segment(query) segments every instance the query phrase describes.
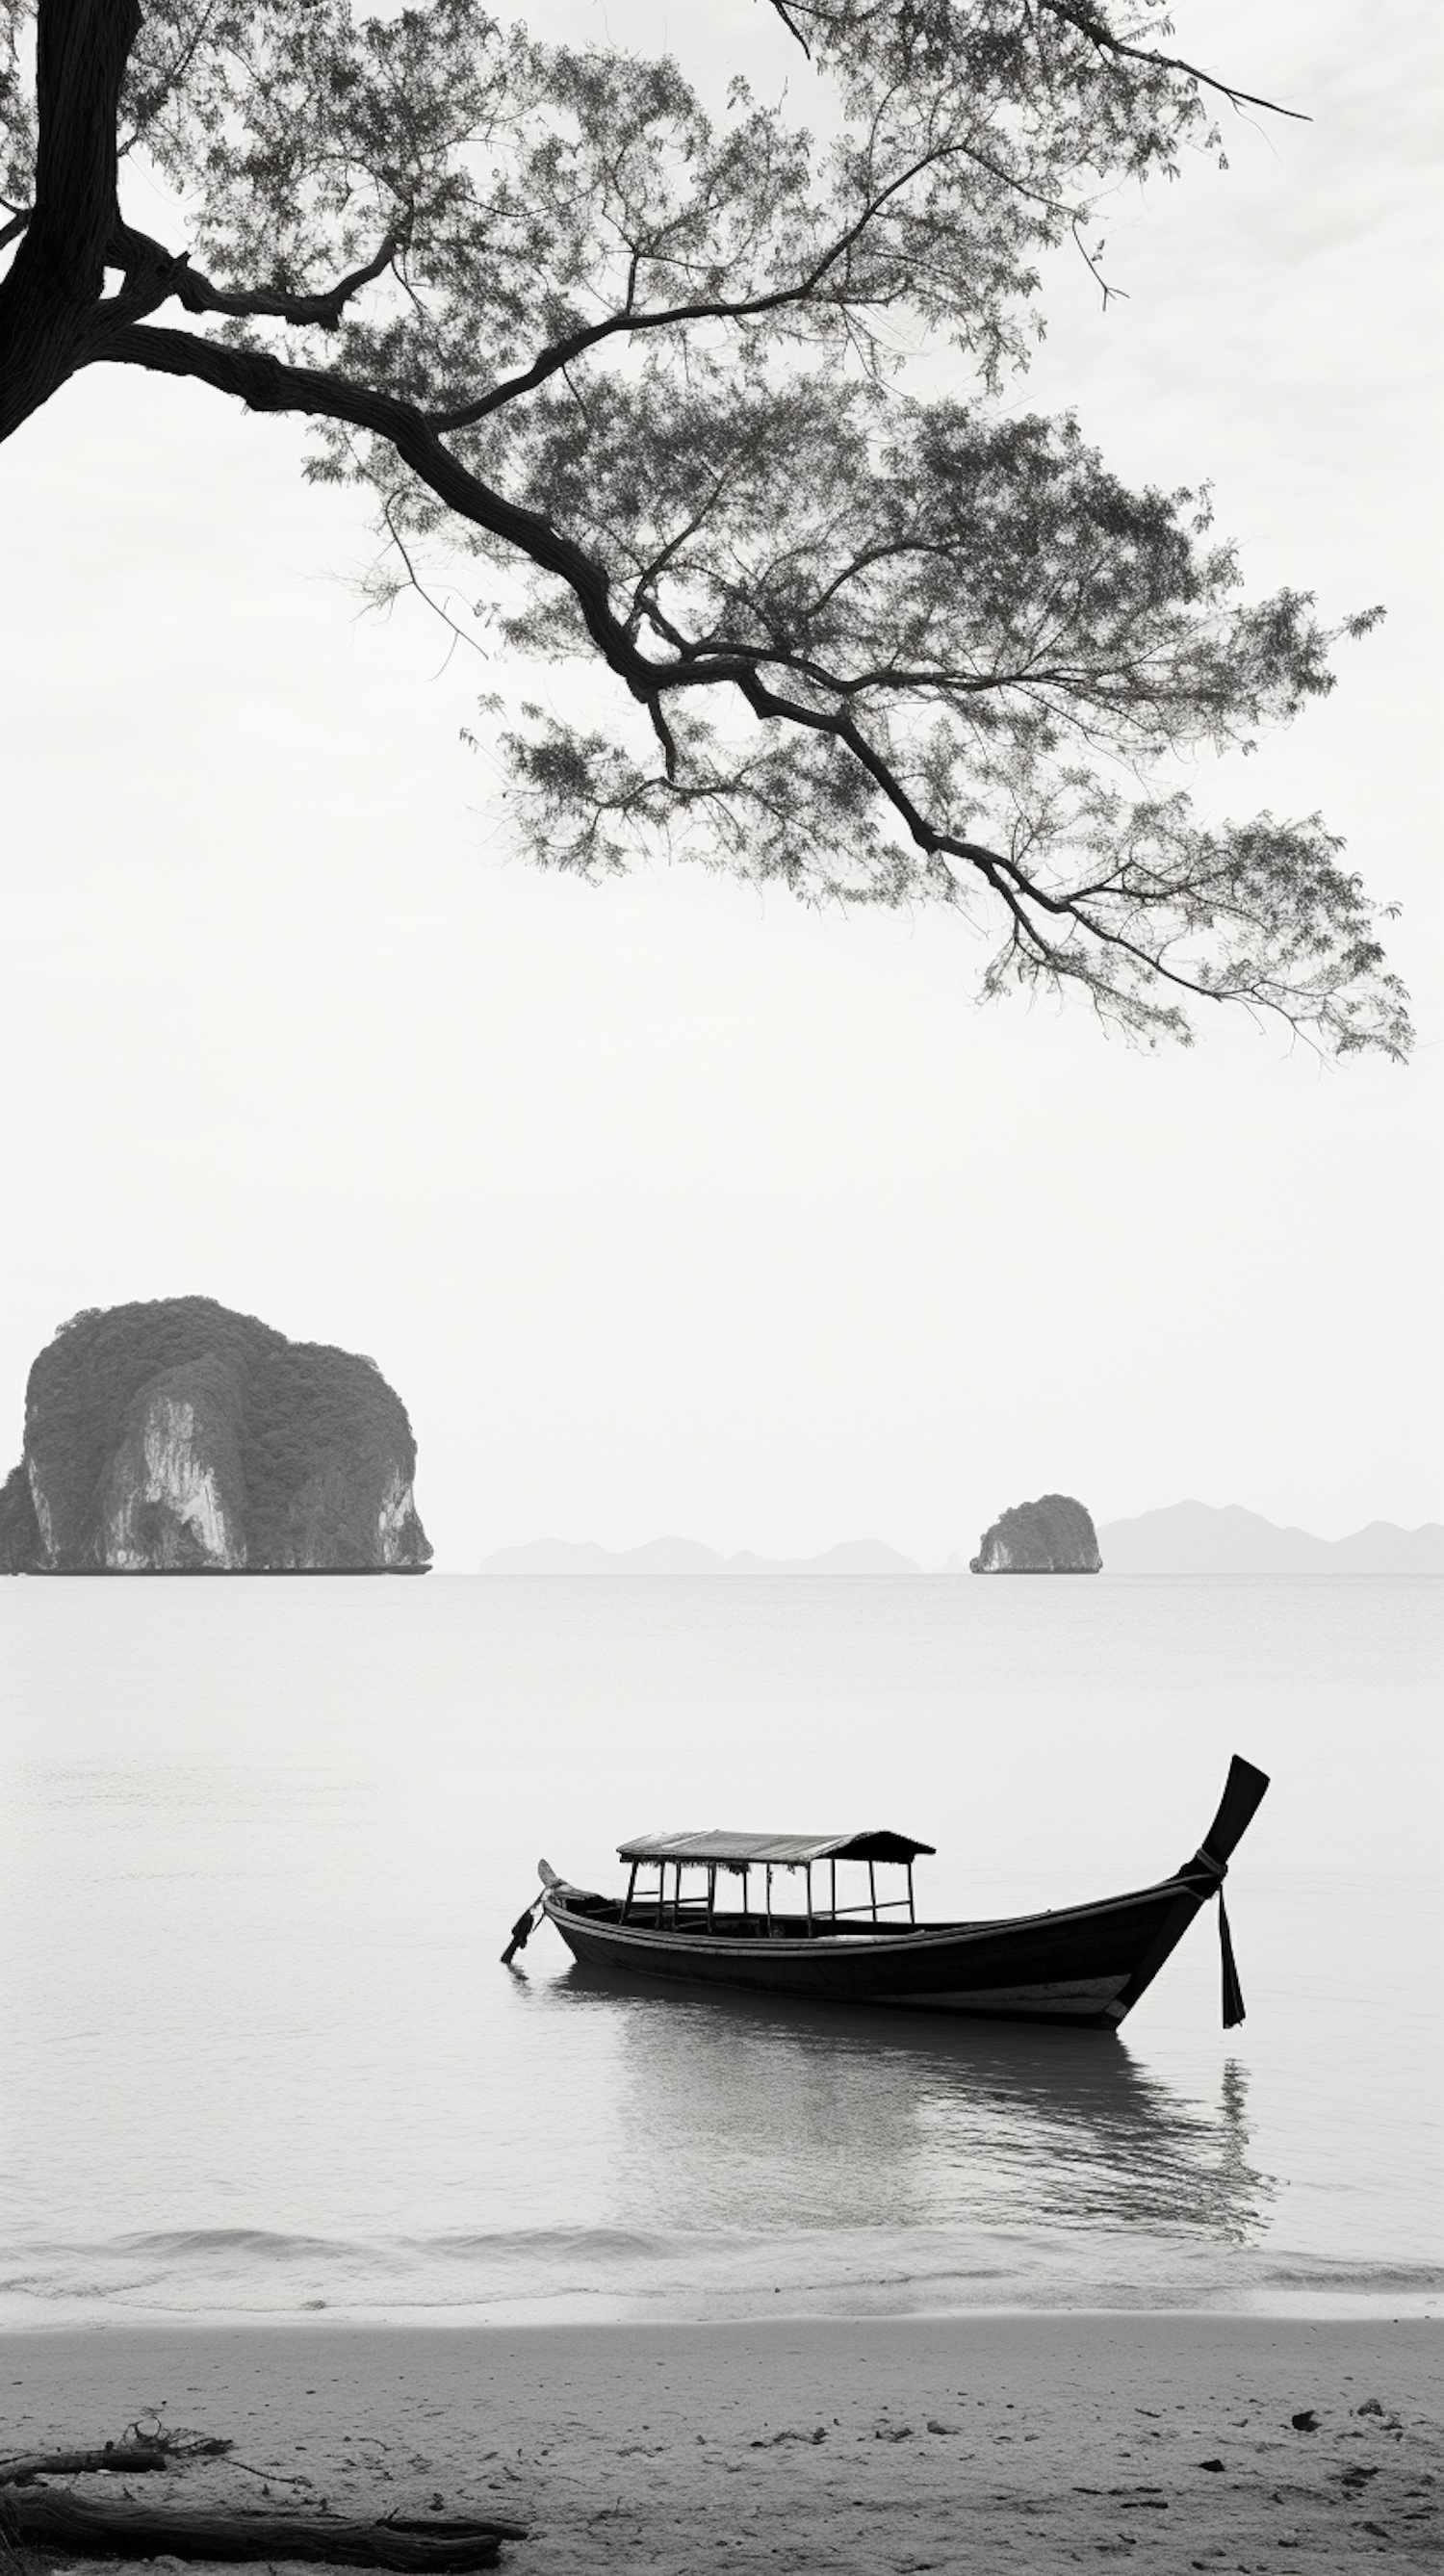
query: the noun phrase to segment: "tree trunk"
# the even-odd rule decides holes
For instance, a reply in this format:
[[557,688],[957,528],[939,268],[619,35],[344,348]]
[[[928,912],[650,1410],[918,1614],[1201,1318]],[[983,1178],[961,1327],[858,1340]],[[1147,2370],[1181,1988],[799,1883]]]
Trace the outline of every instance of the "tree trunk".
[[9,435],[83,363],[103,294],[106,252],[117,227],[117,121],[127,61],[140,21],[139,0],[41,0],[37,36],[38,145],[35,207],[11,268],[0,286],[0,441]]

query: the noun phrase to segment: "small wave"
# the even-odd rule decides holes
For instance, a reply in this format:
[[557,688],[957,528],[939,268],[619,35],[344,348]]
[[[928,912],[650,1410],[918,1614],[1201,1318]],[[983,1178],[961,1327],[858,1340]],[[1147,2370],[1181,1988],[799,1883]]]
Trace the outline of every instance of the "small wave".
[[0,2309],[8,2320],[68,2321],[109,2314],[172,2320],[281,2319],[320,2312],[353,2319],[515,2321],[542,2316],[712,2318],[796,2314],[938,2315],[987,2308],[1029,2311],[1182,2309],[1426,2310],[1444,2290],[1444,2267],[1432,2262],[1327,2259],[1284,2248],[1267,2259],[1247,2247],[1206,2248],[1167,2232],[1121,2241],[1113,2232],[895,2226],[779,2232],[591,2227],[464,2231],[359,2239],[241,2227],[138,2231],[101,2243],[32,2242],[0,2281]]
[[1353,2262],[1301,2255],[1276,2259],[1260,2268],[1261,2285],[1286,2290],[1324,2291],[1339,2290],[1358,2296],[1423,2295],[1444,2293],[1444,2265],[1426,2261],[1381,2263],[1363,2259]]
[[115,2250],[128,2255],[146,2255],[171,2261],[209,2260],[218,2255],[239,2258],[251,2256],[268,2261],[331,2259],[348,2251],[364,2257],[371,2249],[359,2240],[350,2245],[344,2240],[284,2233],[251,2228],[136,2231],[114,2239]]
[[397,2245],[424,2257],[443,2256],[535,2260],[576,2257],[653,2259],[679,2240],[668,2233],[618,2229],[578,2227],[574,2228],[501,2230],[445,2233],[422,2238],[409,2237],[396,2240]]

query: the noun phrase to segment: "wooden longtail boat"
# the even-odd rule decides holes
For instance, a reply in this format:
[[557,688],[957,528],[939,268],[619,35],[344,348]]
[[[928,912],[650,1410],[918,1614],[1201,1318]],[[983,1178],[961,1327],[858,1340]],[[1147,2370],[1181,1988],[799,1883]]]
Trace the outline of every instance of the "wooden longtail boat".
[[[817,1836],[774,1836],[716,1831],[642,1836],[618,1847],[631,1873],[625,1896],[612,1898],[573,1886],[541,1862],[542,1893],[515,1927],[503,1961],[508,1964],[539,1918],[549,1919],[578,1960],[591,1967],[840,2002],[1116,2029],[1153,1980],[1195,1916],[1214,1897],[1219,1902],[1225,2028],[1245,2017],[1221,1892],[1229,1861],[1269,1785],[1265,1774],[1235,1755],[1220,1806],[1203,1844],[1171,1877],[1127,1894],[1035,1915],[984,1921],[919,1922],[914,1909],[913,1862],[935,1848],[888,1830]],[[839,1905],[838,1866],[867,1869],[866,1902]],[[877,1870],[885,1865],[905,1873],[904,1893],[879,1898]]]

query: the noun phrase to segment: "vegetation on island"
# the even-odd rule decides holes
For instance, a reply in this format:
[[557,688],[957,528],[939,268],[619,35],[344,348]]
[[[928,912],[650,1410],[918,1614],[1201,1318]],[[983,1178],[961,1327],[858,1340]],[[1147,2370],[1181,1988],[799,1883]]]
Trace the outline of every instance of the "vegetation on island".
[[1371,899],[1320,816],[1200,816],[1187,793],[1200,754],[1242,748],[1332,689],[1331,647],[1374,623],[1375,609],[1322,621],[1306,588],[1251,599],[1200,489],[1129,488],[1066,415],[1023,414],[1011,392],[1037,333],[1050,255],[1079,256],[1108,297],[1097,226],[1121,190],[1171,178],[1190,150],[1222,158],[1219,117],[1293,114],[1174,54],[1164,0],[774,0],[770,28],[796,75],[754,92],[745,62],[712,108],[670,55],[649,60],[610,40],[552,45],[472,0],[437,0],[367,18],[347,0],[8,0],[0,4],[0,440],[36,421],[86,368],[133,368],[313,426],[309,476],[362,489],[383,545],[372,592],[389,604],[440,550],[512,698],[483,700],[484,727],[509,771],[514,836],[538,863],[600,878],[669,853],[825,904],[954,907],[990,943],[982,989],[1073,993],[1144,1041],[1186,1036],[1201,1003],[1276,1013],[1327,1051],[1405,1051],[1410,1027]]
[[218,1555],[253,1569],[424,1563],[431,1553],[409,1497],[417,1455],[406,1408],[372,1360],[326,1345],[293,1342],[258,1319],[194,1296],[82,1311],[63,1325],[32,1366],[27,1394],[25,1458],[0,1495],[0,1560],[14,1570],[80,1570],[139,1555],[146,1564],[201,1564]]
[[969,1569],[975,1573],[1047,1573],[1096,1572],[1101,1570],[1101,1557],[1092,1517],[1081,1502],[1062,1494],[1048,1494],[1005,1511],[983,1536]]

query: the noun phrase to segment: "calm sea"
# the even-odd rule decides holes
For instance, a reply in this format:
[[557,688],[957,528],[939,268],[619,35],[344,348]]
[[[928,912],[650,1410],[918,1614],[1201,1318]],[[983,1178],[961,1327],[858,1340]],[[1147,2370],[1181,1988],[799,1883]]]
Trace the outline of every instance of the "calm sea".
[[[0,2322],[338,2315],[420,2321],[1131,2305],[1433,2313],[1443,2291],[1437,1579],[1108,1578],[1050,1583],[937,1577],[624,1582],[6,1582],[0,1599]],[[1215,1921],[1203,1916],[1118,2039],[610,1986],[576,1971],[549,1930],[505,1973],[497,1955],[545,1857],[577,1882],[616,1885],[615,1842],[644,1829],[716,1825],[813,1833],[889,1824],[939,1845],[919,1871],[924,1911],[980,1915],[1101,1896],[1165,1873],[1202,1837],[1235,1748],[1273,1773],[1274,1787],[1236,1859],[1228,1899],[1249,2019],[1222,2033]]]

